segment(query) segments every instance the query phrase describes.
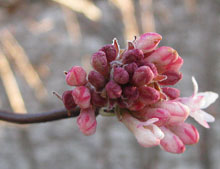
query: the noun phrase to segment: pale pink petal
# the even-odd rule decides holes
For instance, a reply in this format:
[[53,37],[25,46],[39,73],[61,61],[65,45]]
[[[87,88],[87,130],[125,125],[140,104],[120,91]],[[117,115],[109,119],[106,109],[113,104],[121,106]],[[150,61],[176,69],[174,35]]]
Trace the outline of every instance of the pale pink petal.
[[140,122],[137,126],[138,128],[141,127],[145,127],[150,125],[158,121],[160,119],[156,118],[152,118],[144,122]]
[[167,128],[165,127],[161,127],[161,129],[165,136],[164,137],[160,142],[161,148],[168,152],[173,153],[178,153],[176,154],[183,153],[185,150],[185,146],[179,137],[172,132]]
[[197,129],[192,125],[187,123],[181,123],[179,124],[168,128],[172,129],[170,130],[173,132],[181,139],[184,144],[189,145],[196,144],[199,140],[199,133]]
[[155,146],[160,144],[160,141],[162,137],[163,139],[163,135],[162,131],[155,125],[150,123],[156,122],[154,121],[157,119],[151,119],[149,122],[148,126],[140,127],[139,128],[139,124],[142,122],[133,117],[128,113],[123,113],[122,117],[122,121],[129,130],[133,133],[137,140],[139,144],[145,147],[150,147]]
[[218,97],[218,94],[213,92],[201,92],[197,94],[197,97],[202,97],[200,104],[200,109],[204,109],[208,107],[213,103],[215,102]]
[[203,114],[204,114],[202,110],[197,110],[199,111],[192,112],[191,111],[190,116],[194,118],[199,124],[206,128],[210,128],[206,120],[207,119],[205,119]]
[[192,81],[194,88],[194,94],[195,96],[198,92],[198,84],[194,76],[192,77]]

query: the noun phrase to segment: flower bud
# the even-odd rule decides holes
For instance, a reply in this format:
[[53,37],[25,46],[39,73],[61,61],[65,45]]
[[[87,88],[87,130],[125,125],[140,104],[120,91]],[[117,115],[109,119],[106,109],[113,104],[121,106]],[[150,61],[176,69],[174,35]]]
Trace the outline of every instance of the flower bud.
[[159,102],[154,105],[155,107],[164,109],[168,111],[169,111],[169,112],[171,116],[169,122],[170,125],[175,125],[179,123],[184,122],[187,118],[189,114],[189,110],[190,111],[188,107],[177,101],[174,101],[171,100],[167,101],[163,101]]
[[161,73],[163,73],[165,71],[170,70],[169,68],[179,57],[178,53],[177,52],[177,51],[170,47],[164,46],[163,46],[159,48],[149,56],[143,60],[153,63],[156,63],[158,71]]
[[170,100],[173,100],[179,97],[180,95],[180,91],[178,89],[170,87],[163,87],[162,89],[163,93],[164,93],[168,96]]
[[135,71],[138,67],[138,65],[134,62],[129,64],[128,64],[124,66],[124,68],[128,73],[130,78],[132,78],[133,75]]
[[75,102],[81,109],[85,109],[90,107],[91,94],[90,93],[89,89],[83,86],[79,86],[81,87],[77,87],[72,91],[72,95]]
[[104,88],[106,81],[105,82],[105,77],[101,74],[98,72],[94,71],[90,71],[89,75],[88,76],[89,83],[90,82],[96,89],[100,89]]
[[87,136],[91,135],[95,133],[97,124],[95,114],[95,112],[91,107],[86,109],[81,109],[80,114],[77,118],[77,124],[80,130],[83,134]]
[[174,62],[168,65],[167,65],[166,69],[169,70],[175,71],[179,71],[179,70],[181,67],[184,61],[183,60],[180,56],[179,56],[177,60]]
[[162,36],[156,33],[150,32],[148,33],[146,33],[140,36],[135,42],[136,48],[140,49],[141,50],[145,53],[150,52],[156,48],[162,38]]
[[182,74],[179,72],[172,71],[169,71],[165,72],[162,74],[168,77],[164,80],[159,82],[160,85],[173,85],[177,83],[178,81],[182,79]]
[[138,117],[145,120],[147,120],[153,118],[157,118],[158,120],[158,121],[154,123],[158,126],[163,126],[167,124],[170,118],[170,114],[169,111],[166,110],[161,108],[155,108],[145,107],[145,108],[141,110],[140,115],[141,113],[141,117]]
[[143,52],[141,50],[137,49],[131,49],[133,50],[128,50],[123,53],[122,57],[122,61],[124,64],[128,64],[133,62],[138,63],[142,61],[144,57]]
[[62,98],[64,105],[67,110],[71,110],[75,108],[76,106],[76,105],[73,99],[72,95],[72,91],[70,90],[68,90],[64,92],[62,96]]
[[113,75],[114,81],[118,83],[119,84],[124,84],[128,83],[129,79],[129,75],[127,71],[124,69],[120,67],[116,67],[115,69],[114,67],[114,74]]
[[154,77],[154,75],[150,68],[151,67],[146,66],[142,66],[137,69],[136,70],[134,73],[134,74],[132,78],[133,82],[136,86],[142,86],[151,82]]
[[94,53],[91,58],[91,63],[94,69],[103,75],[108,75],[109,71],[109,68],[107,60],[106,55],[103,51],[99,51],[95,53]]
[[199,135],[198,131],[193,125],[186,123],[180,123],[174,126],[171,126],[170,128],[172,131],[173,132],[181,139],[184,144],[189,145],[195,144],[198,143],[199,139]]
[[127,86],[123,88],[123,94],[124,98],[128,99],[129,100],[133,100],[131,101],[137,100],[139,96],[139,92],[137,88],[138,87],[132,86]]
[[108,44],[110,45],[106,45],[104,46],[99,50],[105,52],[107,60],[109,61],[107,62],[110,62],[116,59],[117,53],[116,49],[114,45]]
[[139,87],[139,90],[138,88],[140,95],[139,93],[139,97],[140,101],[146,104],[152,104],[158,102],[160,98],[160,92],[155,89],[151,87],[145,86],[141,86],[143,87]]
[[78,66],[73,66],[75,67],[72,67],[69,71],[66,76],[66,81],[68,85],[73,86],[80,86],[85,85],[87,81],[86,78],[87,75],[85,71],[82,67]]
[[99,107],[104,107],[106,105],[107,101],[105,98],[101,97],[101,95],[94,90],[92,90],[91,93],[91,101],[92,105]]
[[156,77],[158,74],[157,68],[156,68],[155,64],[148,62],[144,62],[142,66],[146,66],[150,67],[150,68],[154,75]]
[[110,99],[115,99],[120,97],[122,92],[122,90],[120,86],[116,83],[114,81],[110,81],[106,84],[106,88],[105,86],[107,94]]
[[169,130],[168,128],[164,127],[160,127],[160,128],[164,134],[165,136],[160,142],[161,147],[166,151],[172,153],[174,153],[179,154],[184,152],[185,150],[185,146],[179,137]]

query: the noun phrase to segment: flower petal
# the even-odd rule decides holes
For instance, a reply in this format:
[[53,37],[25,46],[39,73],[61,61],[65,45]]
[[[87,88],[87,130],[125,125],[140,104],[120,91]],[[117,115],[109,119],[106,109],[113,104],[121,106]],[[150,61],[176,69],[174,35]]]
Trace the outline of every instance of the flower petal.
[[197,94],[197,96],[202,97],[200,104],[200,108],[203,109],[207,108],[208,107],[213,103],[215,102],[218,97],[218,94],[214,92],[201,92]]
[[199,111],[192,112],[191,111],[190,116],[194,118],[199,124],[206,128],[210,128],[210,127],[207,122],[207,121],[212,122],[214,121],[214,117],[207,113],[201,110],[197,110]]
[[192,76],[192,81],[194,88],[194,94],[195,96],[198,92],[198,84],[194,76]]

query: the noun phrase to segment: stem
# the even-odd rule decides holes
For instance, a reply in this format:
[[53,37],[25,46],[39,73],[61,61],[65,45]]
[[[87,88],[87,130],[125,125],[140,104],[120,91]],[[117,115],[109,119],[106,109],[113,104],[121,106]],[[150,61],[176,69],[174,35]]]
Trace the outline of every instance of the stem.
[[37,113],[31,114],[32,113],[23,114],[19,114],[14,112],[10,112],[2,110],[0,110],[0,120],[13,123],[20,124],[30,124],[37,123],[48,122],[58,120],[75,117],[79,115],[80,111],[80,108],[77,107],[77,108],[71,111],[67,111],[66,109],[57,110],[46,112]]

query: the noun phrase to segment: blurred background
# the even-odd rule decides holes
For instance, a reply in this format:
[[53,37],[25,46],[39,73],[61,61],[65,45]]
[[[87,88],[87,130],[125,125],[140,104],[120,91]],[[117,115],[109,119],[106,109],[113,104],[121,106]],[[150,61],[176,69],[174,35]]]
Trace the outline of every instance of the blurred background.
[[[134,36],[145,32],[156,31],[164,37],[159,46],[166,45],[176,49],[185,62],[182,68],[183,79],[177,86],[182,92],[182,96],[188,96],[192,94],[193,88],[190,76],[194,75],[198,81],[200,91],[212,90],[220,94],[220,0],[153,0],[17,0],[0,0],[0,108],[20,112],[35,113],[63,107],[62,103],[52,95],[52,91],[62,92],[69,88],[65,83],[64,71],[68,70],[74,65],[82,65],[87,71],[91,69],[89,62],[91,54],[97,51],[102,45],[111,43],[113,38],[117,37],[122,48],[126,46],[127,40],[132,40]],[[163,151],[158,147],[145,149],[138,144],[132,134],[114,117],[98,117],[98,127],[95,135],[88,137],[82,135],[77,127],[75,119],[62,120],[45,124],[38,124],[21,126],[0,122],[0,169],[82,169],[86,168],[95,169],[168,169],[172,168],[185,169],[191,168],[196,169],[218,169],[220,165],[220,110],[219,101],[210,107],[207,111],[216,117],[216,122],[212,124],[210,129],[205,129],[197,124],[192,120],[191,122],[196,125],[201,135],[200,142],[196,145],[187,148],[184,154],[178,155],[170,154]]]

